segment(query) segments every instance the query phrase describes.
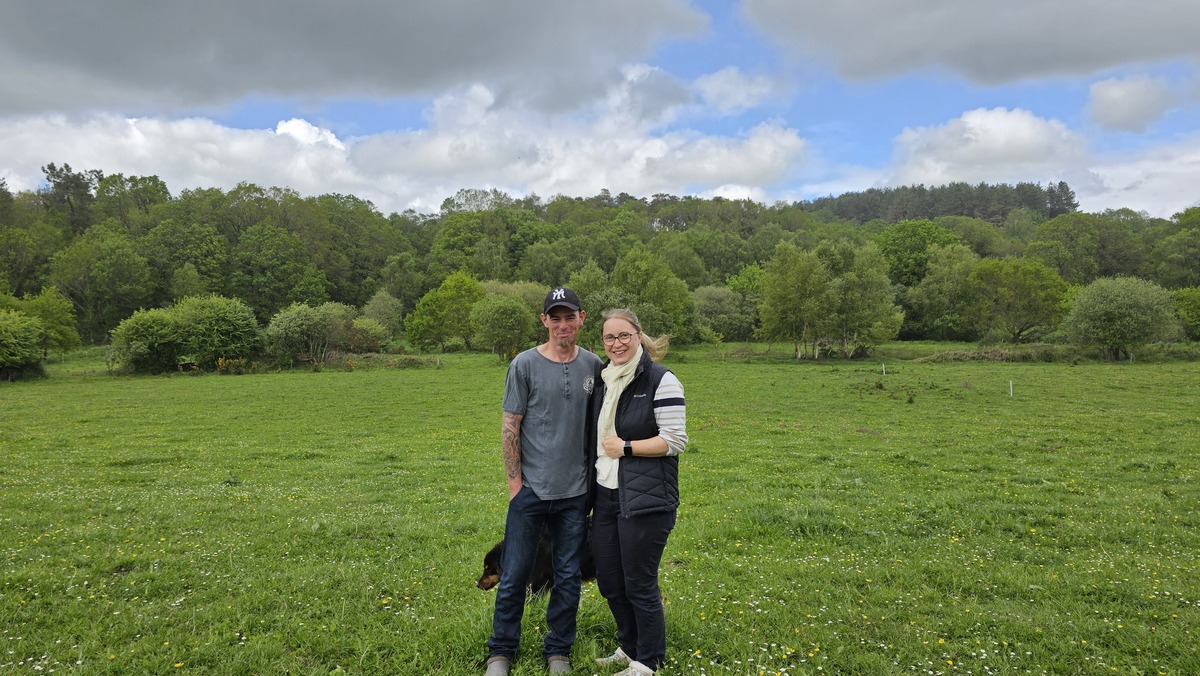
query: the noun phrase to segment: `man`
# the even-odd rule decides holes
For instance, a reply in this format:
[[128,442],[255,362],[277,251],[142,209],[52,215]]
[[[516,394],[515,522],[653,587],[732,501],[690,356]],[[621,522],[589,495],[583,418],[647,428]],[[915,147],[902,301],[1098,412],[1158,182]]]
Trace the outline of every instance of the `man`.
[[486,676],[506,676],[518,649],[528,579],[543,530],[552,538],[554,577],[547,608],[547,629],[543,653],[551,674],[571,671],[569,655],[574,642],[581,583],[580,569],[587,545],[586,539],[590,457],[589,434],[595,434],[588,416],[589,402],[601,364],[600,358],[575,343],[586,316],[573,289],[553,288],[545,298],[541,322],[548,332],[548,341],[517,355],[508,368],[503,401],[502,447],[509,494],[501,577],[496,597]]

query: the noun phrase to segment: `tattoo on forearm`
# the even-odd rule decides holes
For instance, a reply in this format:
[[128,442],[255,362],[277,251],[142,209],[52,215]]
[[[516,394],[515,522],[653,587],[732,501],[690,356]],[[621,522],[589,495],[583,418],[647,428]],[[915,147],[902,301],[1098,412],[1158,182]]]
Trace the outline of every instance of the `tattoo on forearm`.
[[503,415],[502,432],[502,446],[504,462],[507,478],[512,479],[520,476],[521,469],[520,452],[520,426],[522,417],[505,411]]

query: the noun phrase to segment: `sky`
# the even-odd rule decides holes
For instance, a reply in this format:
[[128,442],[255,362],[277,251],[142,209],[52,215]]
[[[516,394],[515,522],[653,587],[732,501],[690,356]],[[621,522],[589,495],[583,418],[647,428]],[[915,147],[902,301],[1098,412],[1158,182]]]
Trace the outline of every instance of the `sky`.
[[1068,182],[1085,212],[1127,208],[1164,218],[1200,203],[1200,3],[1193,0],[906,0],[604,0],[437,0],[207,0],[203,2],[0,0],[0,175],[12,191],[38,189],[46,163],[163,179],[174,194],[196,188],[233,189],[240,181],[289,188],[303,195],[348,193],[372,201],[381,212],[437,213],[443,201],[463,188],[499,189],[515,197],[594,196],[602,190],[648,198],[657,193],[748,199],[769,204],[910,184]]

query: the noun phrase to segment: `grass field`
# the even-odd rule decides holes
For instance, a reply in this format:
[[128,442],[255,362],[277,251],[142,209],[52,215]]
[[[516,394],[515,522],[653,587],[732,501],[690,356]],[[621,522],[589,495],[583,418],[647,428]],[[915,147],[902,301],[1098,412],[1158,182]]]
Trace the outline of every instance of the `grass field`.
[[[681,465],[683,506],[664,561],[669,663],[663,674],[1200,673],[1200,421],[1200,364],[938,364],[902,361],[794,363],[786,359],[708,347],[667,359],[687,389],[691,446]],[[483,553],[501,535],[505,493],[499,450],[499,408],[504,368],[488,355],[449,355],[441,368],[130,378],[109,377],[95,353],[51,366],[45,381],[0,385],[0,673],[481,674],[493,596],[474,587]],[[612,620],[592,583],[581,602],[576,674],[602,673],[591,660],[614,649]],[[534,599],[526,616],[525,640],[514,674],[539,674],[545,599]]]

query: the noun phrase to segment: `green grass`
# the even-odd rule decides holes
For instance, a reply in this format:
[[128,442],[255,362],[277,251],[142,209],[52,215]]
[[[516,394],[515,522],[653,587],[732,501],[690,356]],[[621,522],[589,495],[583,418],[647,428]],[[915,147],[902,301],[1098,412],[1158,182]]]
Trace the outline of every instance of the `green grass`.
[[[687,388],[691,446],[682,464],[683,506],[663,564],[670,674],[1200,673],[1200,486],[1198,480],[1200,364],[944,364],[898,361],[839,363],[795,363],[780,346],[768,352],[725,348],[694,349],[667,359]],[[501,535],[505,493],[498,441],[503,368],[489,356],[462,354],[446,357],[443,368],[129,378],[104,376],[103,359],[70,356],[42,381],[0,385],[0,673],[466,673],[481,673],[493,595],[473,588],[483,552]],[[612,621],[593,583],[581,603],[576,673],[597,673],[590,660],[614,649]],[[528,610],[518,674],[539,674],[545,599],[535,599]]]

